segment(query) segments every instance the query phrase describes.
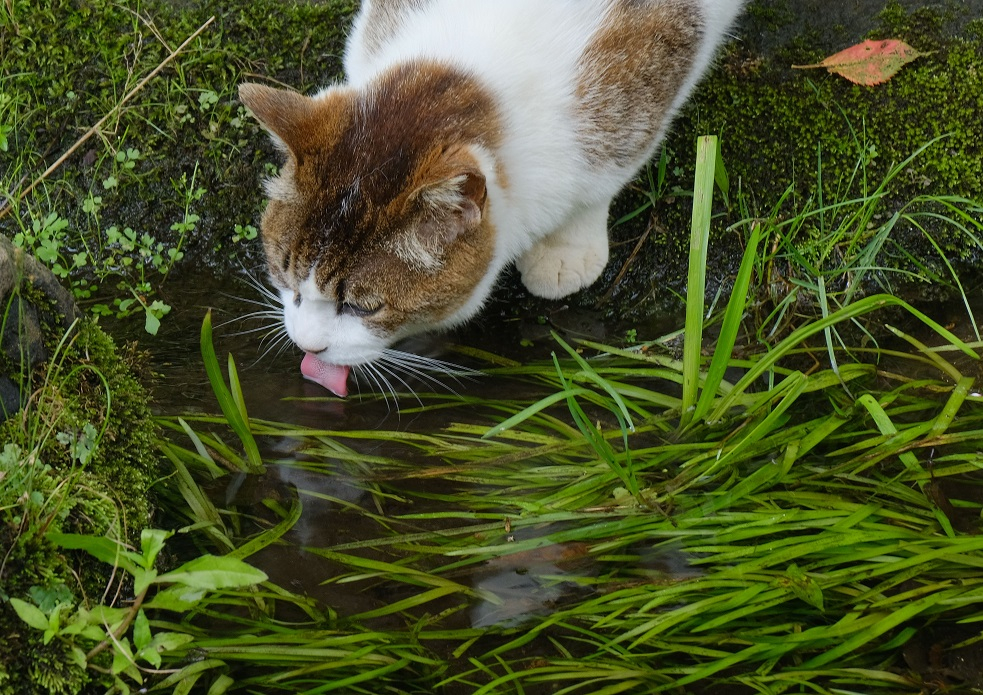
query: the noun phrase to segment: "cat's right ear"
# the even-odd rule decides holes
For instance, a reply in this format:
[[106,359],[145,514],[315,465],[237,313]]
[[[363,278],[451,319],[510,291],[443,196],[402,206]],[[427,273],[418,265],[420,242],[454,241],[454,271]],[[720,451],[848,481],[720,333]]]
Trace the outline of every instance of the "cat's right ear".
[[302,94],[255,83],[244,83],[239,86],[239,96],[241,101],[254,115],[261,124],[274,136],[274,140],[299,158],[303,150],[305,125],[309,120],[314,109],[312,99]]

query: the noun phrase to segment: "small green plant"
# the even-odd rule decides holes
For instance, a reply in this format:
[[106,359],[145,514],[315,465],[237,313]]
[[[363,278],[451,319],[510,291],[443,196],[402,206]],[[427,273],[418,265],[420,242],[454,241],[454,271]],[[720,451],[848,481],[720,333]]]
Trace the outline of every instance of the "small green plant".
[[91,422],[86,422],[80,432],[60,432],[56,434],[56,440],[68,448],[72,459],[82,466],[86,465],[98,444],[99,433]]
[[[115,225],[102,228],[100,215],[106,203],[103,196],[88,192],[80,207],[87,225],[85,230],[74,228],[71,222],[54,211],[36,218],[13,237],[14,244],[32,252],[60,278],[69,281],[76,299],[82,302],[92,299],[107,284],[119,294],[109,302],[95,302],[90,309],[97,315],[110,315],[123,318],[139,312],[145,317],[145,330],[153,336],[157,333],[161,320],[172,308],[154,295],[176,265],[184,256],[183,246],[201,219],[193,210],[207,191],[197,183],[198,171],[197,165],[190,175],[184,174],[172,183],[181,203],[181,218],[171,225],[172,240],[159,240],[149,233]],[[137,150],[130,148],[118,153],[116,160],[122,171],[131,171],[141,156]],[[102,183],[107,195],[117,186],[117,179],[112,175]]]
[[138,149],[129,146],[128,148],[117,151],[114,160],[115,165],[112,173],[102,180],[102,187],[106,190],[116,189],[119,186],[121,177],[128,176],[134,176],[137,162],[142,159],[142,155]]
[[256,227],[250,224],[243,225],[235,224],[234,229],[233,242],[237,243],[241,241],[248,241],[255,240],[258,236],[258,231]]
[[173,623],[163,627],[152,624],[149,614],[189,611],[205,600],[209,592],[253,586],[267,579],[265,574],[235,557],[202,555],[167,572],[160,573],[156,568],[157,559],[166,541],[174,533],[157,529],[146,529],[141,533],[139,553],[109,538],[74,534],[52,533],[47,539],[65,550],[83,550],[100,561],[124,571],[132,579],[135,598],[127,608],[79,604],[65,587],[54,598],[39,587],[32,588],[33,603],[12,596],[9,601],[19,617],[30,627],[42,632],[45,645],[55,640],[66,643],[77,667],[105,671],[100,655],[107,651],[112,656],[107,669],[116,693],[128,693],[145,683],[146,677],[162,666],[164,658],[194,641],[196,636]]

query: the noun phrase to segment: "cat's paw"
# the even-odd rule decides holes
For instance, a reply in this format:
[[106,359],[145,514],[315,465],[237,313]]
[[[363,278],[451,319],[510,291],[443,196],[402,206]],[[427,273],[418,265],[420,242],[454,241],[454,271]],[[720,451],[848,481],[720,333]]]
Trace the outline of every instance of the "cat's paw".
[[556,299],[569,295],[590,285],[599,278],[608,260],[608,250],[606,242],[602,244],[586,246],[550,243],[548,239],[539,242],[516,261],[516,267],[520,271],[523,284],[532,294],[549,299]]

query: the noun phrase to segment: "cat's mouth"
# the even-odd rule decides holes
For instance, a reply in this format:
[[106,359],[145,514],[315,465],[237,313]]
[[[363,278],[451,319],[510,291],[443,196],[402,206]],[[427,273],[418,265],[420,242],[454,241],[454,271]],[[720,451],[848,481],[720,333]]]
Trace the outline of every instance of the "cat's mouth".
[[320,385],[340,397],[346,397],[348,393],[348,387],[347,382],[350,370],[349,365],[335,365],[322,361],[313,353],[307,351],[301,365],[301,372],[304,377]]

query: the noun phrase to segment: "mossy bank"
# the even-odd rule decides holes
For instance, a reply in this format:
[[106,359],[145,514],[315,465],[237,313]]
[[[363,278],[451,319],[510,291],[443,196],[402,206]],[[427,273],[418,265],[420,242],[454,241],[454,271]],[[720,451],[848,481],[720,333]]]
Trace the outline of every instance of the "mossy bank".
[[[805,9],[787,0],[763,0],[751,4],[736,40],[677,121],[665,145],[670,160],[663,192],[650,218],[614,231],[617,248],[604,280],[587,300],[599,301],[633,249],[635,240],[651,225],[647,239],[607,306],[609,314],[642,316],[674,306],[679,300],[667,291],[683,292],[690,200],[674,193],[691,189],[694,138],[702,133],[719,134],[732,188],[730,210],[719,201],[708,271],[711,297],[718,283],[727,288],[741,256],[746,233],[727,229],[745,215],[791,217],[803,207],[836,204],[872,193],[893,168],[929,143],[933,143],[887,186],[873,222],[888,220],[906,204],[920,196],[951,195],[983,201],[983,121],[978,116],[983,97],[983,21],[975,19],[966,4],[928,4],[916,10],[891,1],[879,12],[854,18],[858,26],[875,28],[858,34],[853,27],[816,25],[796,35],[785,29]],[[899,224],[877,262],[886,269],[880,277],[889,288],[913,299],[952,296],[954,287],[904,276],[896,271],[916,270],[922,279],[935,272],[935,280],[947,279],[946,259],[964,274],[980,264],[980,248],[941,226],[927,229],[939,248],[920,229]],[[858,86],[822,70],[796,70],[791,66],[811,64],[864,38],[899,38],[930,54],[905,67],[892,80],[875,87]],[[805,254],[821,233],[819,222],[806,226],[794,242]],[[650,187],[642,182],[642,193],[626,194],[620,214],[647,202]],[[737,191],[745,197],[747,209],[732,204]],[[857,229],[851,243],[874,229]]]
[[42,632],[29,628],[13,610],[9,598],[24,600],[50,614],[60,604],[67,609],[105,594],[126,596],[130,588],[111,583],[112,567],[55,547],[46,536],[53,532],[78,533],[130,542],[149,524],[154,508],[152,487],[159,475],[156,428],[151,418],[147,394],[131,369],[139,361],[136,353],[120,351],[105,333],[88,319],[65,319],[66,304],[51,291],[53,280],[44,280],[42,270],[0,238],[0,277],[7,279],[11,268],[19,272],[15,283],[1,282],[3,351],[0,360],[0,378],[17,386],[17,410],[5,403],[0,429],[0,634],[4,634],[4,648],[0,650],[0,694],[21,695],[79,692],[89,677],[62,640],[46,642]]

